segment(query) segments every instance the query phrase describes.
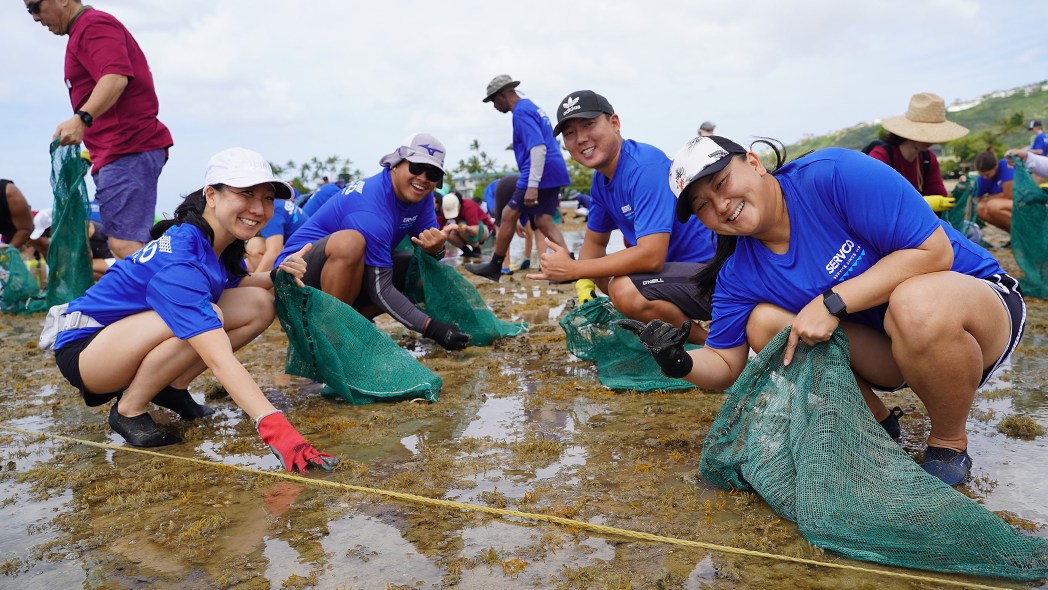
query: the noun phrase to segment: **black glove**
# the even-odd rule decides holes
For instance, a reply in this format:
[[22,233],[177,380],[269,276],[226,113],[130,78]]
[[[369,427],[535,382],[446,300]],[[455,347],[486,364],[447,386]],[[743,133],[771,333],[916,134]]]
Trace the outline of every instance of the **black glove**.
[[693,360],[685,350],[684,345],[690,333],[692,325],[691,321],[685,321],[680,329],[655,318],[645,326],[642,322],[630,319],[617,320],[619,326],[630,331],[639,336],[642,344],[652,355],[660,367],[664,375],[673,378],[683,378],[691,372],[693,367]]
[[460,350],[466,348],[472,337],[453,324],[442,322],[431,317],[428,323],[424,330],[423,336],[435,340],[443,347],[448,350]]

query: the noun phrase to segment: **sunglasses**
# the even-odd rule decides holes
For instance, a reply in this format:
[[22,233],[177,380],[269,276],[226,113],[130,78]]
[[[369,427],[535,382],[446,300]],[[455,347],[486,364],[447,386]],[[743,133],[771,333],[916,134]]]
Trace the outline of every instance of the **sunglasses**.
[[408,170],[412,175],[417,176],[424,172],[428,180],[432,182],[440,182],[444,176],[444,172],[433,166],[409,161],[408,164]]
[[35,0],[37,1],[30,2],[26,4],[27,10],[29,14],[34,15],[39,15],[40,11],[40,7],[43,1],[44,0]]

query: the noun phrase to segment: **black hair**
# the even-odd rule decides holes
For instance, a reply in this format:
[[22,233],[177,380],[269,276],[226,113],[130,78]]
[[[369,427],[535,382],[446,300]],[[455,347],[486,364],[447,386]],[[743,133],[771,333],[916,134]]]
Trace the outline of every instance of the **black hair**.
[[[214,232],[211,226],[203,216],[206,205],[206,200],[203,188],[185,196],[183,201],[175,210],[173,219],[166,219],[158,222],[150,229],[150,237],[154,240],[158,239],[172,227],[187,223],[196,227],[202,231],[210,243],[214,246]],[[245,254],[245,242],[238,239],[232,242],[222,253],[220,259],[225,266],[228,274],[237,277],[243,277],[250,274],[240,265]],[[217,191],[222,191],[227,187],[222,184],[209,185]]]
[[908,139],[891,132],[886,132],[881,139],[884,143],[890,145],[895,146],[899,146]]
[[[692,276],[691,281],[697,286],[699,298],[711,297],[715,289],[718,273],[726,262],[735,252],[737,246],[738,236],[718,234],[715,255],[699,272]],[[759,138],[750,145],[750,151],[757,144],[764,144],[770,148],[775,158],[773,166],[767,167],[772,175],[776,175],[787,161],[786,156],[786,149],[781,141],[771,138]],[[732,157],[746,159],[746,154],[737,154]],[[801,158],[813,152],[807,152]],[[686,192],[681,195],[683,199]]]
[[974,162],[977,172],[988,172],[997,168],[998,164],[998,160],[995,152],[992,146],[977,155]]

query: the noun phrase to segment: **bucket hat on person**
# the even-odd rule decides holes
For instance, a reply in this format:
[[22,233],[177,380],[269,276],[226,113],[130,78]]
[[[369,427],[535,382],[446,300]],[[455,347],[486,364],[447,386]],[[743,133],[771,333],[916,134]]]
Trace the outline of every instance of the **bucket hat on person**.
[[[444,162],[446,151],[442,143],[432,135],[424,133],[415,133],[404,139],[401,146],[392,152],[382,157],[379,162],[381,166],[392,168],[404,160],[412,162],[431,165],[444,172]],[[443,187],[443,179],[436,183],[437,188]]]
[[882,121],[882,128],[898,136],[918,142],[927,143],[941,143],[956,140],[968,134],[969,129],[945,119],[946,112],[944,100],[937,95],[930,93],[921,93],[912,96],[906,114],[887,118]]
[[53,208],[49,207],[39,211],[34,215],[33,222],[34,227],[29,238],[35,240],[41,237],[52,224]]
[[521,83],[518,81],[514,81],[510,75],[498,75],[487,84],[486,95],[482,102],[490,102],[495,94],[504,88],[515,88]]
[[445,219],[451,220],[458,217],[460,212],[460,205],[458,196],[454,192],[450,192],[442,197],[442,209]]
[[692,215],[691,204],[688,198],[682,198],[682,194],[686,194],[688,188],[693,182],[722,170],[735,154],[746,154],[747,150],[728,139],[718,136],[704,136],[694,138],[678,151],[673,159],[668,180],[671,188],[677,198],[676,211],[677,219],[682,223],[686,223]]
[[575,118],[593,119],[602,114],[611,115],[615,114],[613,107],[606,98],[590,90],[582,90],[567,95],[557,110],[557,123],[553,131],[554,136],[558,136],[561,132],[564,124],[567,120]]
[[272,185],[278,199],[292,199],[294,191],[290,184],[275,177],[269,162],[260,154],[254,151],[238,147],[233,147],[216,154],[208,161],[204,182],[204,187],[218,184],[222,184],[236,188],[245,188],[268,182]]

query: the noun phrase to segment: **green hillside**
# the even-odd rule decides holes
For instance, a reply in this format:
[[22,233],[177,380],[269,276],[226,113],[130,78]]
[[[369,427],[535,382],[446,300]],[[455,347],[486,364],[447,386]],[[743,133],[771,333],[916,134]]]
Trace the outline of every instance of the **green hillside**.
[[[1029,94],[1021,89],[1011,96],[992,98],[988,97],[976,106],[957,112],[947,112],[947,119],[967,127],[970,131],[968,136],[945,146],[946,155],[950,156],[956,151],[963,161],[968,161],[971,150],[980,151],[992,143],[1000,151],[1013,147],[1023,147],[1029,144],[1030,138],[1027,126],[1030,119],[1048,119],[1048,91],[1041,89],[1045,81],[1027,87]],[[830,147],[841,147],[851,149],[860,149],[877,137],[881,125],[862,124],[826,135],[800,141],[786,147],[791,160],[809,151]],[[1013,118],[1018,112],[1023,114],[1017,118],[1023,124],[1016,130],[1001,127],[997,122],[1003,118]],[[886,113],[885,117],[896,115],[901,113]],[[1005,135],[1001,131],[1013,131]]]

